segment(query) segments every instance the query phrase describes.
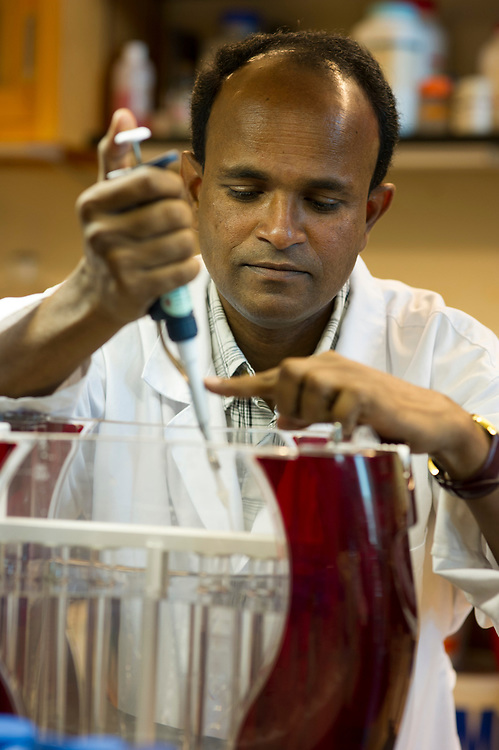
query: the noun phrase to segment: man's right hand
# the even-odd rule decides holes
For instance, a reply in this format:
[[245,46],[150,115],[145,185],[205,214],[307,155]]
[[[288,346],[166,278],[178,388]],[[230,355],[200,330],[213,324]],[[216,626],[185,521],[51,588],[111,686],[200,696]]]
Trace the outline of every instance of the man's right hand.
[[[158,297],[192,280],[199,270],[197,236],[194,230],[191,209],[185,198],[181,177],[172,170],[143,166],[112,180],[103,179],[85,191],[76,202],[84,239],[84,257],[67,280],[26,315],[0,332],[0,359],[5,363],[0,372],[0,395],[15,396],[50,394],[95,351],[127,323],[143,316]],[[135,127],[134,117],[126,110],[119,110],[99,148],[99,160],[102,173],[130,165],[129,146],[117,147],[113,136],[120,130]]]
[[192,227],[192,211],[183,197],[183,185],[180,176],[173,171],[143,166],[122,177],[97,183],[83,193],[78,200],[77,208],[82,226],[85,246],[85,261],[80,271],[85,289],[92,294],[96,305],[120,326],[145,314],[158,297],[192,280],[198,271],[196,234]]
[[77,209],[82,227],[85,246],[85,261],[81,269],[87,290],[89,280],[97,305],[120,326],[145,314],[158,297],[192,280],[200,268],[198,262],[194,257],[197,252],[197,236],[192,227],[192,211],[185,200],[182,180],[174,170],[142,166],[123,176],[110,180],[101,179],[111,170],[130,166],[130,145],[118,146],[113,142],[116,133],[137,126],[131,111],[123,109],[117,111],[112,119],[108,132],[99,145],[99,169],[101,180],[83,193],[78,200]]

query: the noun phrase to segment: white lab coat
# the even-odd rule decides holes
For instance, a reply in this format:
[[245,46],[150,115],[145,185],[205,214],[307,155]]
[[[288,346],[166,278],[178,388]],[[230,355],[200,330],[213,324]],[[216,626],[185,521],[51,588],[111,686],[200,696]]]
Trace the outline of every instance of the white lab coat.
[[[417,491],[417,522],[410,532],[411,551],[420,609],[420,635],[413,680],[397,745],[398,750],[455,750],[459,748],[452,695],[454,675],[442,644],[444,638],[459,627],[472,605],[477,606],[477,618],[484,627],[493,623],[499,630],[499,571],[466,505],[431,486],[424,456],[415,456],[413,462]],[[470,412],[477,412],[499,425],[499,342],[493,333],[465,314],[446,307],[440,296],[430,291],[414,289],[396,281],[373,279],[360,257],[351,277],[351,295],[337,347],[338,353],[421,386],[444,392]],[[124,327],[52,396],[35,399],[0,399],[0,410],[25,407],[60,415],[179,425],[196,423],[187,385],[166,356],[159,341],[155,324],[147,317]],[[207,272],[203,269],[191,286],[199,330],[200,358],[204,374],[214,374],[205,304]],[[36,304],[37,296],[20,300],[0,300],[0,328],[10,324],[27,305]],[[212,426],[225,426],[225,418],[219,397],[208,396]]]

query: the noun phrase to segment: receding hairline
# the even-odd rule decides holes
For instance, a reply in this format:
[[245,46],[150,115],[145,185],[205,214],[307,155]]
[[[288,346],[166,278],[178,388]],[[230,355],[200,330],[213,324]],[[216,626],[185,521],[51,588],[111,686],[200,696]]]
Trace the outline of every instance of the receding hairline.
[[[265,62],[270,58],[282,58],[290,61],[290,67],[294,67],[297,71],[304,72],[316,73],[325,79],[339,91],[347,84],[353,85],[369,110],[376,124],[378,144],[379,148],[381,134],[378,120],[375,109],[366,92],[355,76],[343,71],[339,65],[331,60],[311,60],[306,56],[295,55],[295,48],[290,47],[285,49],[278,48],[265,51],[250,58],[243,64],[224,78],[214,99],[206,126],[206,143],[212,119],[213,110],[227,91],[227,83],[230,86],[234,78],[247,73],[251,63]],[[285,75],[290,71],[287,67],[281,69]],[[244,85],[239,92],[244,94]],[[265,69],[261,72],[268,73]]]
[[354,79],[354,75],[347,75],[335,61],[325,58],[320,58],[310,54],[305,50],[299,46],[290,46],[283,48],[271,48],[251,57],[235,70],[228,74],[223,80],[218,93],[222,90],[224,83],[240,71],[247,68],[251,63],[263,61],[270,58],[287,58],[296,68],[320,71],[327,73],[328,71],[344,79]]

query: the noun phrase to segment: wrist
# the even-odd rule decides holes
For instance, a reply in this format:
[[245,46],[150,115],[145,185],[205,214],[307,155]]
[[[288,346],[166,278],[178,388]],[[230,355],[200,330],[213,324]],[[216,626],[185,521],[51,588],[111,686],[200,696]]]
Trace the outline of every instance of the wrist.
[[[454,462],[443,464],[435,457],[430,457],[428,463],[430,473],[440,486],[455,495],[466,500],[482,497],[492,492],[499,487],[499,435],[497,429],[485,419],[477,415],[472,415],[472,419],[475,430],[476,439],[468,445],[468,451],[471,452],[472,458],[470,463],[468,452],[468,459],[464,466],[459,467],[453,472]],[[474,464],[476,468],[470,472],[469,467]],[[482,456],[477,465],[476,456]]]
[[89,326],[99,329],[104,341],[108,339],[122,327],[134,318],[124,314],[116,300],[115,283],[96,269],[87,259],[83,258],[73,272],[61,287],[65,293],[64,304],[70,304],[73,313],[71,322],[75,325]]

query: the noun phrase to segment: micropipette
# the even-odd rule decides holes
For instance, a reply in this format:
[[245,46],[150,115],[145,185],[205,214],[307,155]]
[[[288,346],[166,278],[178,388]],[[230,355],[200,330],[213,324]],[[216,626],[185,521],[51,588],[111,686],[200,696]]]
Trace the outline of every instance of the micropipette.
[[116,134],[114,141],[117,145],[126,144],[131,144],[138,165],[142,162],[140,146],[140,142],[141,142],[151,137],[151,133],[150,129],[144,126],[143,126],[132,129],[123,131]]
[[[149,313],[156,322],[164,319],[170,339],[177,344],[181,362],[186,374],[192,397],[197,420],[202,433],[206,440],[210,440],[209,423],[206,394],[197,356],[197,327],[193,312],[192,304],[189,290],[186,285],[161,296],[149,309]],[[140,148],[140,142],[151,136],[151,132],[146,126],[119,132],[114,139],[116,144],[131,143],[138,166],[142,163]],[[178,159],[178,151],[172,151],[145,164],[155,166],[164,167]],[[115,170],[107,174],[108,178],[118,177],[129,172],[129,168]]]

